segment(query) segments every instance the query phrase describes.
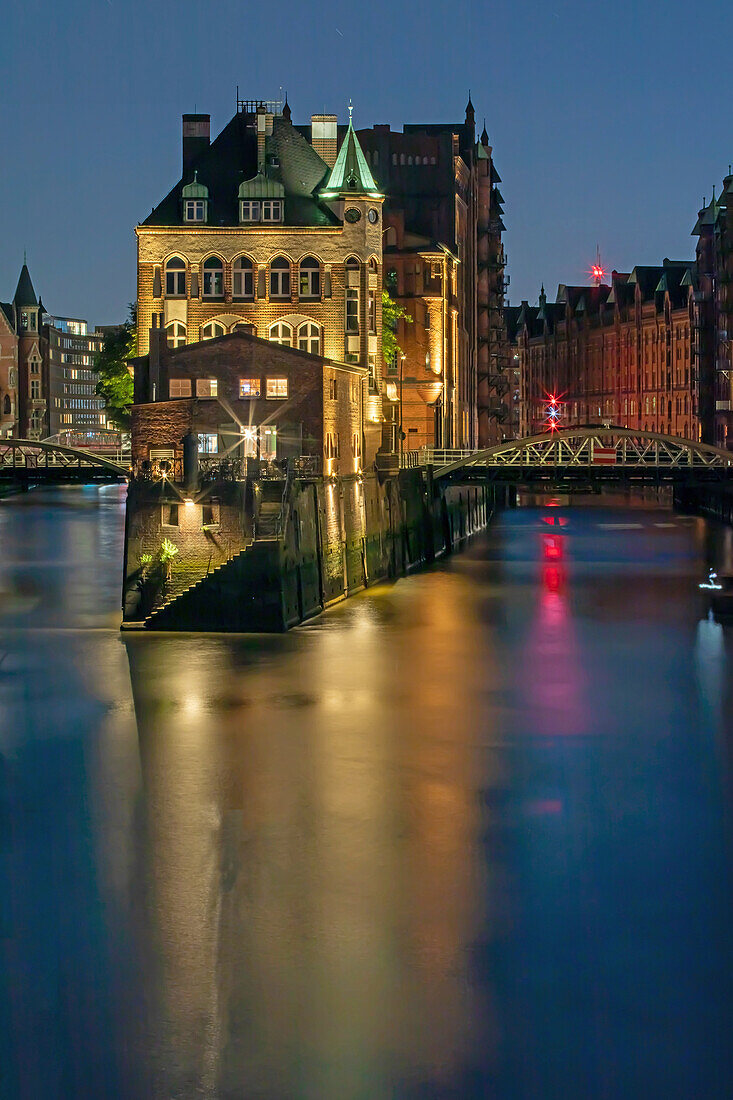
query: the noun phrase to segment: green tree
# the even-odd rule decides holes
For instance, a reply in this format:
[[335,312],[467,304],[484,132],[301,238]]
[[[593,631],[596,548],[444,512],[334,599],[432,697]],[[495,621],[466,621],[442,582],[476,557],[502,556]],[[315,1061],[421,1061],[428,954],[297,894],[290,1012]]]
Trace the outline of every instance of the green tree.
[[130,409],[133,399],[133,379],[127,367],[126,361],[136,355],[137,347],[136,320],[136,307],[132,302],[129,306],[129,317],[125,323],[106,336],[101,351],[95,356],[94,369],[99,375],[95,393],[104,398],[108,421],[120,430],[129,431],[131,422]]
[[407,324],[413,323],[413,318],[392,298],[387,290],[383,288],[382,297],[382,316],[383,320],[382,343],[383,355],[385,363],[395,363],[398,356],[402,354],[402,349],[396,338],[397,323],[400,318],[404,319]]

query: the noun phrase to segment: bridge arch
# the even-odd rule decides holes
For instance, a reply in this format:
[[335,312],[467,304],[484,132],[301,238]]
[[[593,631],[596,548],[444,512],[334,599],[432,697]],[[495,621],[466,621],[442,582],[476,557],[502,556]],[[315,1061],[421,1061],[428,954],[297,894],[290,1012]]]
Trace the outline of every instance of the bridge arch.
[[54,442],[7,437],[0,439],[0,468],[27,468],[27,455],[37,452],[60,459],[57,464],[69,466],[80,465],[98,467],[122,477],[129,477],[129,468],[102,455]]
[[[541,467],[597,468],[604,464],[632,470],[654,469],[681,470],[690,468],[733,471],[733,452],[711,445],[677,436],[637,429],[591,426],[566,428],[516,440],[506,441],[478,451],[431,451],[435,478],[443,478],[472,467],[510,468]],[[426,465],[418,461],[413,465]]]

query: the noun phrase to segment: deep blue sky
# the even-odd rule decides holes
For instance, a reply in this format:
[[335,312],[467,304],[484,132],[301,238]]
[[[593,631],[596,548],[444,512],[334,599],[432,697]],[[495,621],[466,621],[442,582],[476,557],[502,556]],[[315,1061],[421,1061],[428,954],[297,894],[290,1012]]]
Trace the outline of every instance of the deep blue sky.
[[280,86],[287,89],[297,123],[324,109],[346,118],[346,103],[353,98],[356,125],[462,119],[469,85],[480,124],[485,114],[505,201],[511,301],[536,298],[542,279],[552,295],[558,282],[584,282],[597,245],[608,269],[693,255],[691,231],[703,195],[709,196],[733,159],[732,83],[733,4],[703,0],[625,0],[604,4],[591,0],[431,0],[411,4],[382,0],[359,6],[332,1],[255,5],[245,0],[5,0],[0,38],[2,86],[0,121],[0,299],[12,298],[25,247],[32,275],[48,309],[106,324],[121,319],[135,293],[135,226],[180,175],[180,114],[196,109],[212,114],[212,137],[234,113],[236,84],[244,97],[278,98]]

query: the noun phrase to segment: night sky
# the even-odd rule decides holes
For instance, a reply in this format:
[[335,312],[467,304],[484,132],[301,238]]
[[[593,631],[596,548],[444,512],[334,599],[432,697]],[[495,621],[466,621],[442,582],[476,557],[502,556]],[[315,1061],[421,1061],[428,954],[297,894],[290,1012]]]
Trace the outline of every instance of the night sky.
[[479,128],[485,115],[505,202],[511,301],[535,300],[542,280],[552,296],[559,282],[584,282],[598,244],[605,267],[618,269],[693,256],[692,230],[703,195],[709,198],[733,159],[732,68],[733,4],[681,0],[621,0],[607,4],[576,0],[426,0],[418,5],[375,0],[365,5],[320,2],[255,5],[243,0],[156,0],[8,0],[2,6],[0,124],[0,300],[12,298],[25,248],[37,291],[51,312],[87,317],[93,324],[121,321],[136,290],[134,229],[180,176],[181,113],[196,110],[211,113],[213,138],[235,111],[236,85],[245,98],[276,98],[286,88],[296,122],[307,122],[312,112],[335,111],[345,121],[350,96],[357,128],[381,122],[461,121],[470,86]]

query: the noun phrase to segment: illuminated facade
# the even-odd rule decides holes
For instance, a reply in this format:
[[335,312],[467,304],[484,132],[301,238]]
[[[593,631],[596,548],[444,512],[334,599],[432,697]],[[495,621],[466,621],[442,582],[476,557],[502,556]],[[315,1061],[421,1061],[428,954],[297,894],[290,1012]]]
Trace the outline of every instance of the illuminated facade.
[[[476,141],[474,108],[469,98],[463,123],[447,124],[412,124],[395,133],[385,124],[358,133],[370,166],[387,196],[385,207],[385,286],[412,318],[414,324],[399,323],[397,337],[405,355],[402,365],[403,420],[406,447],[412,448],[424,442],[441,446],[483,446],[513,434],[510,384],[506,375],[510,362],[503,317],[505,287],[502,208],[503,200],[486,128]],[[400,362],[386,365],[386,379],[393,389],[400,389]],[[399,411],[393,405],[392,424]]]
[[18,341],[15,325],[15,313],[11,304],[0,303],[0,438],[17,435],[18,399]]
[[136,230],[138,250],[138,325],[140,353],[147,354],[150,328],[164,328],[170,347],[176,348],[229,334],[241,327],[260,338],[364,370],[365,431],[370,440],[381,441],[382,402],[381,307],[383,197],[370,172],[350,122],[339,149],[332,116],[313,116],[311,144],[292,124],[288,105],[239,100],[237,113],[212,143],[208,115],[183,115],[183,175],[176,185]]
[[557,426],[611,423],[620,426],[677,435],[698,440],[702,437],[700,384],[693,357],[694,263],[666,261],[659,267],[637,266],[628,274],[613,272],[610,286],[559,286],[556,303],[549,303],[543,289],[538,306],[530,307],[527,302],[507,310],[507,320],[519,360],[521,379],[521,435],[533,435],[548,430],[549,397],[558,398]]

